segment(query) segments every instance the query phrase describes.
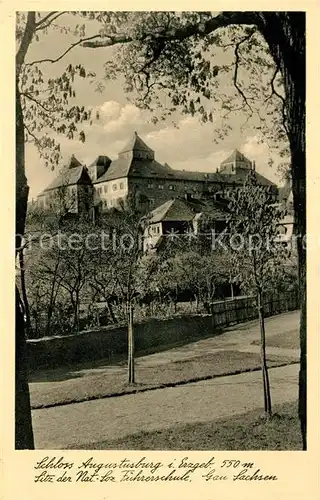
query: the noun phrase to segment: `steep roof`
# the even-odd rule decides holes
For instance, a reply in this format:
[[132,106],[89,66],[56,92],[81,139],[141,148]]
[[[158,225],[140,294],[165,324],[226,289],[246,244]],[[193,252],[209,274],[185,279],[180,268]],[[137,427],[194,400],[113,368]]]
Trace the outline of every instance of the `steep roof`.
[[226,158],[221,164],[222,165],[231,163],[236,162],[245,162],[249,164],[251,164],[250,160],[249,160],[240,152],[236,149],[231,153],[231,155]]
[[98,166],[104,166],[109,164],[110,162],[111,164],[111,160],[108,156],[104,155],[99,155],[89,166],[89,167]]
[[136,159],[133,159],[130,170],[130,175],[142,177],[150,177],[169,178],[174,177],[175,171],[167,165],[164,165],[155,160],[148,160],[144,159],[140,160]]
[[197,199],[188,200],[177,198],[173,198],[153,210],[150,214],[150,223],[154,223],[166,221],[174,221],[189,222],[193,220],[196,214],[201,213],[210,218],[214,218],[216,220],[225,220],[227,213],[226,204],[220,203],[213,200],[195,200]]
[[81,165],[79,166],[65,167],[61,170],[59,174],[44,190],[41,195],[45,192],[61,187],[75,185],[81,182],[86,183],[91,183],[90,178],[85,167]]
[[[179,180],[186,180],[197,182],[211,182],[237,184],[243,183],[248,174],[248,170],[244,169],[238,168],[236,174],[225,174],[222,172],[215,172],[213,173],[177,170],[172,168],[167,165],[163,165],[155,160],[135,159],[121,157],[112,161],[110,166],[106,172],[94,182],[94,184],[107,181],[113,180],[124,177],[130,176],[154,179]],[[276,185],[257,172],[255,172],[258,182],[263,185]]]
[[116,179],[128,176],[131,164],[131,158],[121,157],[117,159],[112,161],[107,171],[94,182],[94,184],[102,182]]
[[119,154],[127,152],[134,150],[142,151],[153,152],[153,151],[150,147],[146,145],[142,139],[138,136],[137,132],[135,132],[130,140],[120,152]]
[[174,198],[166,202],[160,206],[155,209],[151,212],[150,223],[154,223],[162,221],[192,221],[195,215],[194,211],[188,206],[188,204],[178,198]]
[[195,213],[201,212],[202,214],[210,219],[221,220],[225,220],[227,216],[228,210],[229,201],[224,199],[224,200],[217,201],[217,200],[211,198],[209,199],[205,199],[201,200],[197,199],[186,200],[187,205],[192,208]]
[[[224,177],[228,178],[228,181],[232,183],[232,179],[235,178],[235,180],[239,183],[243,183],[247,177],[248,175],[248,169],[244,168],[238,168],[236,172],[236,174],[224,175],[222,172],[221,175],[222,179]],[[255,172],[255,176],[259,184],[267,186],[275,186],[277,185],[256,171]]]
[[143,159],[135,159],[123,157],[119,157],[118,159],[112,161],[107,171],[93,183],[98,183],[113,180],[131,175],[146,178],[175,178],[175,171],[167,165],[163,165],[155,160]]
[[66,167],[71,168],[73,168],[81,166],[81,162],[72,154],[67,164],[66,163]]

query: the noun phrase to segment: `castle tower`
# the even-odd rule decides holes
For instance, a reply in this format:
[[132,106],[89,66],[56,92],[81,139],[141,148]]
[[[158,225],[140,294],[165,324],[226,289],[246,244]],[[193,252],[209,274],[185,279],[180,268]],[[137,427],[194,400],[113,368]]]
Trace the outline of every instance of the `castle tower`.
[[154,160],[154,151],[149,147],[148,147],[135,131],[133,136],[127,145],[121,150],[119,154],[119,158],[126,158],[139,159]]
[[239,169],[244,170],[252,170],[252,162],[249,160],[241,153],[236,149],[235,149],[230,156],[223,161],[220,166],[220,172],[224,174],[236,174]]

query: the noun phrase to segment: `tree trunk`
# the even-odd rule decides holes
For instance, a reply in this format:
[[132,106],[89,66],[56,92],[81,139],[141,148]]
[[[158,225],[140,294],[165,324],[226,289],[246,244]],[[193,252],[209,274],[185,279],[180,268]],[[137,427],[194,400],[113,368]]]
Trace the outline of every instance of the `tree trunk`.
[[[15,310],[16,314],[15,333],[15,449],[34,449],[34,442],[32,426],[31,411],[27,369],[28,362],[27,357],[27,349],[24,320],[20,305],[20,298],[18,290],[16,286],[16,301]],[[19,89],[19,74],[26,54],[34,33],[35,25],[35,12],[28,12],[26,27],[16,57],[16,171],[16,233],[15,242],[16,254],[20,247],[24,233],[27,209],[28,195],[29,190],[25,174],[25,151],[24,122]]]
[[[27,367],[27,348],[25,334],[25,327],[23,315],[20,304],[20,297],[18,289],[16,287],[16,322],[15,326],[16,354],[15,359],[16,363],[15,370],[15,445],[16,449],[34,449],[34,443],[32,427],[30,399],[28,382]],[[24,124],[19,91],[17,85],[16,90],[16,239],[16,253],[21,245],[24,232],[27,209],[28,195],[29,190],[25,174]]]
[[24,320],[21,308],[19,291],[16,286],[16,302],[15,306],[16,320],[16,336],[15,340],[16,344],[15,357],[16,368],[15,375],[15,396],[16,400],[15,407],[15,449],[34,449],[34,442],[31,417],[30,400],[28,382],[28,369],[27,348],[24,333]]
[[106,301],[107,305],[108,312],[112,322],[115,323],[117,323],[117,321],[113,311],[113,308],[110,300],[108,300]]
[[25,273],[24,256],[22,248],[19,252],[19,259],[20,275],[20,279],[22,298],[24,307],[24,311],[26,316],[26,326],[27,334],[30,334],[32,329],[31,323],[30,310],[29,304],[27,296],[25,278]]
[[297,245],[299,268],[299,279],[301,314],[300,327],[300,362],[299,385],[299,414],[301,426],[303,449],[307,449],[307,408],[306,397],[307,391],[306,372],[307,368],[306,351],[306,251],[304,239],[306,232],[306,169],[305,146],[305,108],[306,86],[305,35],[305,12],[284,12],[282,13],[264,13],[265,25],[261,30],[266,39],[275,62],[279,64],[284,83],[286,99],[286,125],[290,144],[295,223],[295,234],[297,238]]
[[263,382],[264,400],[264,407],[265,413],[269,416],[271,416],[272,412],[271,398],[270,385],[267,365],[266,358],[266,345],[265,330],[264,313],[261,292],[259,289],[257,299],[258,297],[258,309],[260,329],[260,337],[261,335],[260,345],[261,365]]
[[196,293],[195,296],[196,310],[197,315],[199,311],[199,300],[198,293]]
[[[59,285],[58,284],[57,289],[55,288],[57,279],[56,276],[57,270],[57,266],[56,264],[53,279],[53,280],[51,288],[48,309],[46,327],[46,335],[48,336],[50,335],[51,323],[53,314]],[[59,262],[58,260],[58,264],[59,266]]]
[[50,336],[51,325],[51,321],[53,313],[53,308],[51,303],[50,301],[48,308],[47,316],[46,327],[46,336]]
[[73,308],[73,330],[78,332],[79,330],[79,300],[78,293],[76,290],[75,294],[75,298],[72,296],[71,300]]
[[230,282],[231,297],[233,300],[234,298],[234,289],[233,284],[234,283]]
[[134,384],[135,382],[135,377],[134,354],[134,343],[133,320],[133,307],[131,301],[128,305],[127,311],[128,317],[128,383],[130,384]]

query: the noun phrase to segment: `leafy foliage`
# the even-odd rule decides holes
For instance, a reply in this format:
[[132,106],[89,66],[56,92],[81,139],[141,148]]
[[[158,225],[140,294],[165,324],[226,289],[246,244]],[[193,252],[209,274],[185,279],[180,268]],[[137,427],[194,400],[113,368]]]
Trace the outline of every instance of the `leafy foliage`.
[[258,185],[253,171],[248,177],[243,188],[232,193],[229,207],[230,215],[228,221],[228,251],[234,254],[233,264],[241,282],[246,289],[264,291],[268,288],[269,283],[277,281],[279,272],[283,272],[285,263],[290,255],[290,249],[281,239],[281,223],[285,214],[285,207],[275,202],[273,194],[270,189]]
[[[174,118],[176,111],[199,116],[202,122],[212,122],[214,126],[213,138],[217,142],[230,132],[230,118],[235,115],[244,115],[243,127],[253,126],[262,141],[267,141],[270,147],[276,147],[282,156],[286,157],[288,153],[288,145],[286,135],[286,121],[282,81],[265,41],[255,25],[231,25],[207,34],[202,27],[215,17],[211,12],[144,12],[142,13],[131,13],[128,33],[133,41],[119,46],[113,59],[113,69],[124,74],[126,84],[125,88],[137,106],[147,108],[153,111],[155,124],[160,119],[165,120],[170,116]],[[189,29],[190,35],[179,36],[180,32],[188,33]]]

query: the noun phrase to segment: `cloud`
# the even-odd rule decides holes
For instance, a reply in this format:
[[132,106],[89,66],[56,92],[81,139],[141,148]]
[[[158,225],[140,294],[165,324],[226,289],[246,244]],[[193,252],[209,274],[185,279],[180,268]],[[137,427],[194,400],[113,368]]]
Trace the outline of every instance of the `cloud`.
[[265,157],[271,154],[270,153],[270,152],[267,144],[260,141],[258,136],[254,135],[247,138],[242,147],[242,151],[244,155],[253,157],[254,155],[259,154],[257,155],[262,155]]
[[230,154],[230,151],[224,149],[220,149],[206,156],[190,158],[182,161],[178,161],[170,166],[179,170],[194,171],[200,171],[214,173],[220,165],[223,160]]
[[255,135],[247,137],[241,146],[241,150],[245,156],[247,156],[250,160],[254,160],[256,163],[256,170],[263,175],[275,183],[279,183],[279,178],[277,174],[277,166],[283,161],[277,152],[270,149],[267,143],[260,140],[259,136]]
[[201,125],[197,117],[188,116],[183,118],[177,123],[177,127],[172,125],[162,127],[161,129],[152,131],[146,135],[145,140],[157,153],[157,157],[162,158],[165,154],[167,157],[167,162],[174,161],[182,161],[188,159],[199,158],[209,155],[214,147],[214,129],[211,123]]
[[109,135],[123,135],[129,129],[131,130],[145,123],[142,112],[135,105],[127,104],[120,109],[120,113],[116,118],[106,122],[103,127],[105,132]]
[[114,119],[119,117],[121,109],[121,107],[119,103],[115,101],[105,101],[102,105],[97,108],[97,109],[101,114],[101,118],[106,120],[106,122],[110,120],[114,120]]

